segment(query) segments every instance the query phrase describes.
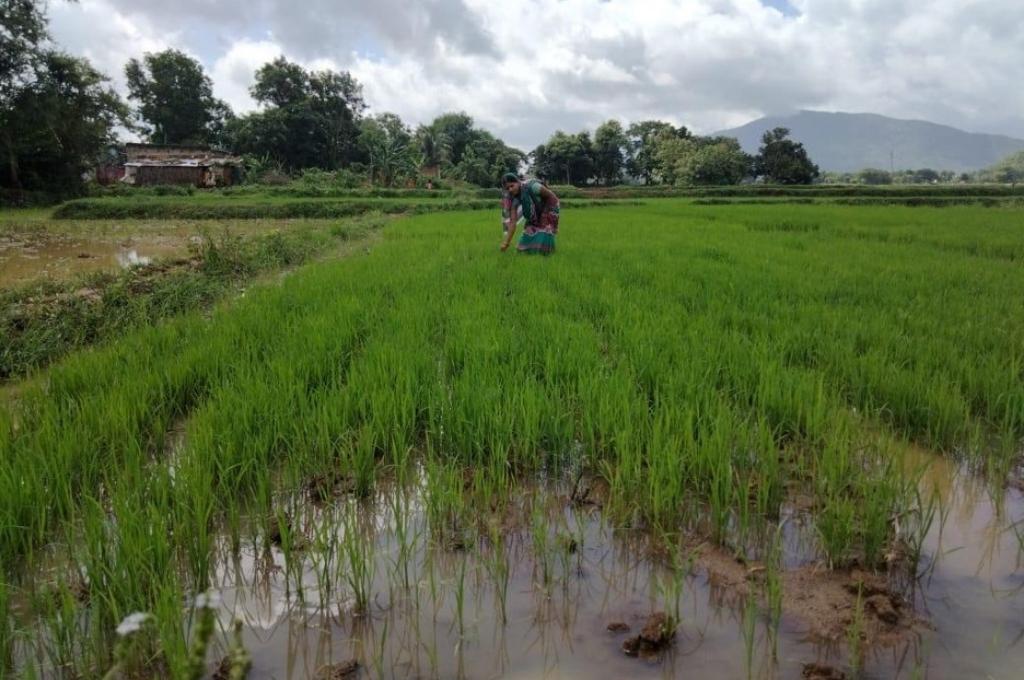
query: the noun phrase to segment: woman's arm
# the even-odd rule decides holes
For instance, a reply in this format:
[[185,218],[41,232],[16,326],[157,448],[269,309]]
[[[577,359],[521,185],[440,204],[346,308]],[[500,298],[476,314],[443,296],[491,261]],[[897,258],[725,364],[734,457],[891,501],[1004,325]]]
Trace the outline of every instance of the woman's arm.
[[512,219],[510,220],[508,229],[504,240],[501,245],[501,251],[505,252],[508,248],[515,234],[517,225],[516,215],[514,214]]

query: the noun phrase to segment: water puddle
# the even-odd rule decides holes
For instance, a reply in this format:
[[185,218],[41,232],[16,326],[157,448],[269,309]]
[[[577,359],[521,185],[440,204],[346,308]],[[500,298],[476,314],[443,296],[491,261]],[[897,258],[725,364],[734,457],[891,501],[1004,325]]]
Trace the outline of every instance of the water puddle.
[[[357,500],[344,478],[316,478],[280,500],[274,520],[249,519],[236,546],[227,531],[217,542],[212,590],[218,594],[217,616],[220,626],[208,656],[211,675],[227,651],[226,637],[236,619],[243,623],[242,639],[253,660],[248,678],[591,678],[1017,678],[1024,663],[1024,574],[1021,544],[1024,496],[1014,488],[995,498],[986,484],[945,459],[921,452],[923,492],[935,491],[940,508],[927,536],[917,579],[903,579],[899,599],[890,599],[884,577],[825,571],[814,557],[813,524],[796,508],[782,521],[781,564],[782,603],[776,613],[764,597],[767,574],[762,564],[738,562],[724,551],[686,541],[655,541],[643,531],[612,526],[598,503],[573,497],[572,485],[526,486],[504,506],[465,513],[451,526],[424,478],[412,486],[381,482],[372,498]],[[668,645],[631,654],[655,614],[673,623]],[[857,642],[862,629],[883,626],[889,613],[900,622],[871,646]],[[837,636],[823,638],[817,618],[846,622]],[[181,427],[168,433],[167,452],[180,447]],[[855,610],[849,584],[857,582],[864,611]]]
[[15,286],[34,280],[66,281],[79,275],[97,272],[112,272],[138,265],[150,264],[154,259],[185,256],[188,252],[188,242],[184,239],[160,236],[139,236],[128,238],[82,238],[73,236],[48,234],[44,232],[0,234],[0,288]]
[[[1024,518],[1024,497],[1011,489],[997,504],[982,483],[939,458],[929,467],[924,484],[939,491],[943,509],[928,535],[920,578],[908,596],[929,622],[895,644],[864,651],[863,659],[850,657],[846,637],[829,642],[810,635],[815,623],[787,604],[776,627],[765,607],[724,584],[697,559],[691,571],[652,547],[643,533],[610,527],[597,509],[568,504],[556,493],[539,493],[516,509],[496,539],[450,548],[431,540],[423,496],[380,495],[371,506],[348,501],[308,514],[292,528],[308,544],[288,562],[279,546],[251,545],[224,559],[215,583],[223,598],[221,617],[226,628],[236,616],[245,623],[245,643],[254,658],[250,678],[307,678],[354,660],[373,677],[509,678],[740,677],[774,678],[827,677],[829,667],[855,677],[998,678],[1017,677],[1024,660],[1024,580],[1020,542],[1011,520]],[[624,645],[659,611],[679,622],[673,642],[664,652],[637,659],[624,653]],[[821,588],[827,582],[798,578],[798,565],[807,570],[806,541],[794,533],[784,544],[785,588]],[[355,550],[345,550],[345,532],[358,532]],[[537,518],[536,502],[543,504],[543,523]],[[363,573],[363,583],[354,582],[351,573]],[[684,549],[681,560],[693,559]]]

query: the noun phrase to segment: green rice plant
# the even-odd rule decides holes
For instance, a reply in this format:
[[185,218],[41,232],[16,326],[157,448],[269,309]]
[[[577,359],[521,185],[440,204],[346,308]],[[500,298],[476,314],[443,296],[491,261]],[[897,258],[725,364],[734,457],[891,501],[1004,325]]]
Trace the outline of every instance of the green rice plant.
[[532,543],[535,583],[543,592],[548,593],[553,582],[554,572],[551,562],[551,552],[552,548],[549,535],[548,518],[543,508],[540,500],[535,497],[531,502],[530,531]]
[[376,564],[374,540],[371,526],[361,520],[357,513],[357,507],[351,505],[343,515],[341,528],[343,532],[342,547],[343,561],[338,565],[344,569],[343,578],[348,585],[354,599],[353,612],[355,616],[361,617],[369,615]]
[[428,458],[425,466],[426,480],[426,513],[431,533],[441,544],[453,547],[464,544],[465,539],[463,521],[464,512],[463,477],[460,468],[452,461],[438,461]]
[[858,585],[858,592],[851,621],[847,626],[846,635],[847,650],[852,673],[855,677],[859,675],[864,663],[864,600],[862,587]]
[[782,549],[782,530],[780,526],[771,537],[765,560],[764,598],[765,608],[768,620],[768,628],[771,645],[773,662],[778,660],[779,632],[782,617],[783,599],[782,572],[784,568]]
[[339,568],[338,564],[342,546],[337,530],[338,526],[336,515],[336,510],[332,508],[325,511],[315,524],[309,547],[308,556],[311,568],[316,576],[316,588],[319,601],[319,607],[321,611],[330,611],[330,606],[336,595],[336,583],[334,577]]
[[[13,664],[14,628],[13,623],[6,614],[0,622],[0,673],[8,673]],[[4,579],[0,577],[0,611],[9,612],[11,607],[10,598],[10,588]],[[504,620],[504,603],[503,606],[503,622]]]
[[454,623],[457,629],[460,640],[464,638],[465,634],[465,608],[467,557],[463,552],[459,557],[457,571],[455,576],[453,589],[455,600],[455,618]]
[[682,610],[682,602],[685,590],[687,576],[691,573],[693,564],[693,555],[684,556],[682,544],[669,535],[665,535],[660,540],[667,549],[669,560],[667,570],[657,584],[659,598],[664,602],[664,608],[677,627],[683,622]]
[[508,601],[511,572],[509,561],[508,547],[504,533],[497,526],[491,525],[490,530],[488,547],[482,556],[487,573],[495,589],[495,599],[498,605],[499,620],[504,627],[508,622]]
[[400,583],[403,589],[408,592],[412,586],[410,570],[416,553],[419,541],[418,527],[412,522],[410,502],[405,493],[401,484],[389,498],[391,524],[397,549],[396,553],[392,561],[391,581]]
[[[189,635],[182,625],[184,593],[203,592],[218,572],[217,553],[240,550],[274,513],[292,518],[280,536],[288,554],[290,589],[314,579],[323,605],[341,585],[367,612],[377,571],[374,496],[404,483],[423,486],[410,500],[391,500],[386,577],[393,589],[402,583],[428,619],[457,597],[440,575],[443,564],[479,544],[483,570],[509,598],[511,539],[498,522],[524,520],[522,539],[532,553],[545,614],[571,620],[573,534],[558,517],[600,506],[611,525],[646,532],[686,532],[707,537],[739,555],[769,553],[782,508],[796,499],[807,509],[821,553],[831,565],[881,565],[894,539],[922,542],[933,509],[916,491],[919,474],[897,463],[904,440],[951,455],[967,449],[972,468],[1001,476],[1019,453],[1024,417],[1022,273],[1019,208],[806,205],[708,206],[664,198],[647,204],[575,212],[554,258],[499,257],[478,213],[454,212],[393,222],[371,246],[341,260],[311,264],[205,313],[174,314],[60,361],[0,407],[0,559],[6,583],[20,583],[56,552],[87,577],[93,602],[68,602],[68,616],[33,604],[26,623],[5,620],[32,649],[58,640],[53,656],[95,673],[113,661],[118,623],[132,611],[153,614],[145,657],[180,677],[189,669]],[[555,487],[583,466],[595,482],[556,511],[523,489]],[[274,237],[259,257],[285,263],[303,252]],[[313,510],[298,493],[316,476],[328,480]],[[658,596],[671,601],[681,569],[675,565]],[[769,570],[765,591],[769,620],[779,587]],[[750,224],[818,224],[818,229],[749,229]],[[235,197],[187,198],[205,210]],[[460,604],[472,608],[473,564]],[[293,540],[307,530],[312,543],[302,555]],[[341,497],[353,490],[367,499],[359,508]],[[181,432],[181,446],[167,445],[170,430]],[[72,614],[89,625],[72,634]],[[431,546],[419,546],[419,531],[430,532]],[[561,576],[562,601],[550,586]],[[185,197],[147,197],[150,204]],[[229,252],[219,262],[233,272]]]
[[746,598],[742,611],[742,622],[741,626],[745,655],[745,665],[748,680],[755,676],[755,652],[757,640],[757,625],[759,609],[755,594],[751,591]]

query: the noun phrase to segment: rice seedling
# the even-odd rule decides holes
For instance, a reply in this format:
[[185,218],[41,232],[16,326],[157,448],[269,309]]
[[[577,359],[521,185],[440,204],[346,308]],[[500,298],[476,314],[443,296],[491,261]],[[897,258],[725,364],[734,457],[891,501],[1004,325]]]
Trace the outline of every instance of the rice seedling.
[[[813,530],[807,560],[884,570],[893,541],[903,541],[914,567],[921,559],[938,508],[919,490],[920,473],[900,465],[898,442],[908,441],[952,456],[963,450],[975,470],[997,479],[1012,471],[1024,432],[1024,338],[1019,210],[818,205],[705,206],[666,200],[576,214],[578,230],[554,259],[494,258],[473,213],[425,215],[390,224],[372,251],[310,266],[206,314],[184,314],[66,358],[0,409],[0,610],[6,611],[19,583],[59,552],[69,574],[86,574],[91,599],[30,604],[29,626],[7,614],[0,628],[0,663],[32,674],[16,639],[58,666],[94,675],[115,664],[149,664],[186,678],[196,667],[195,631],[182,626],[184,595],[209,589],[223,551],[247,557],[249,544],[272,543],[286,592],[326,611],[344,590],[365,620],[378,593],[394,611],[369,653],[383,669],[402,635],[399,613],[430,620],[451,614],[460,640],[483,605],[484,578],[502,629],[517,620],[517,574],[531,574],[546,622],[572,628],[591,568],[585,516],[592,509],[614,528],[697,539],[733,555],[766,562],[763,593],[774,649],[778,648],[785,562],[779,519],[798,503]],[[663,580],[650,591],[679,622],[693,556],[673,548]],[[756,608],[749,601],[735,623],[749,632],[748,668],[755,667]],[[137,640],[117,638],[117,625],[133,611],[151,614]],[[431,669],[441,675],[446,653],[421,640]],[[271,256],[289,261],[287,243],[268,243]],[[165,444],[172,429],[182,435],[173,450]],[[567,500],[551,490],[572,487]]]
[[349,507],[343,516],[342,523],[343,536],[342,545],[343,562],[338,565],[344,570],[344,579],[350,589],[353,599],[352,613],[357,617],[363,617],[369,614],[376,565],[374,539],[371,526],[359,517],[357,507]]
[[847,652],[852,673],[856,678],[863,667],[864,659],[864,605],[863,588],[858,588],[857,598],[850,622],[847,627],[846,634]]

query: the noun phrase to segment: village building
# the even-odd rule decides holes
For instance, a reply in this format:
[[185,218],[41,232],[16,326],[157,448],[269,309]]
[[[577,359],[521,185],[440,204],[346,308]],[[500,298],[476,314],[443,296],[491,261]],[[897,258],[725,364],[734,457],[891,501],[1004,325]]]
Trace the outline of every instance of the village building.
[[198,146],[153,145],[148,144],[130,143],[125,146],[124,174],[119,181],[131,185],[142,186],[165,185],[184,185],[206,188],[229,186],[240,182],[242,162],[240,158],[222,150]]

